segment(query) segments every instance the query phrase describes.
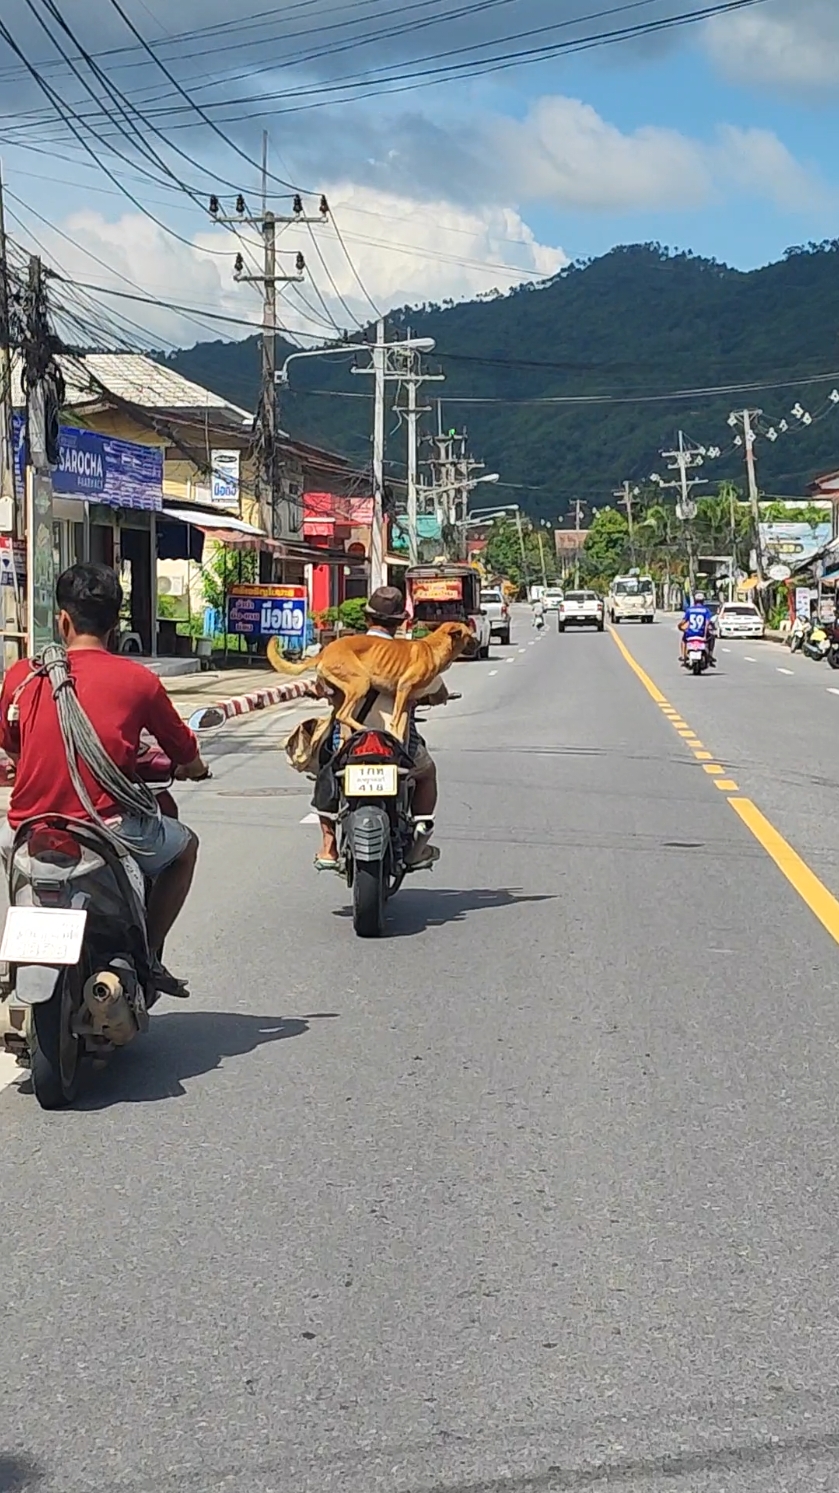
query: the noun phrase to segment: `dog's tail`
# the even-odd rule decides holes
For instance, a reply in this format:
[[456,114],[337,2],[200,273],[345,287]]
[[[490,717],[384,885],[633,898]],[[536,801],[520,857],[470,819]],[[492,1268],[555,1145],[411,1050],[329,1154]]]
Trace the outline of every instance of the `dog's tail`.
[[324,650],[300,663],[293,663],[284,659],[282,654],[280,640],[272,636],[268,642],[267,657],[273,669],[278,672],[289,675],[297,676],[316,668]]

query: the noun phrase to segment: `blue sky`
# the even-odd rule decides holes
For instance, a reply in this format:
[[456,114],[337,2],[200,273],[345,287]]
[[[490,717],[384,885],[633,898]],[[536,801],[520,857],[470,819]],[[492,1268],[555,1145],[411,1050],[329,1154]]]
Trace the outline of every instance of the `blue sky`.
[[[839,178],[832,141],[836,127],[835,79],[839,74],[839,0],[758,0],[733,14],[633,42],[481,76],[477,63],[508,48],[583,37],[604,26],[660,19],[693,8],[700,0],[632,0],[617,19],[595,21],[608,0],[362,0],[290,0],[268,12],[267,0],[180,0],[175,22],[160,0],[123,0],[128,17],[189,96],[185,101],[120,18],[113,0],[78,0],[72,11],[77,43],[102,57],[103,76],[71,77],[57,44],[35,21],[24,0],[7,0],[3,17],[23,51],[80,117],[86,151],[0,39],[0,145],[9,192],[10,230],[22,253],[38,244],[72,278],[252,321],[259,308],[232,276],[232,261],[243,244],[209,223],[203,202],[226,181],[253,193],[263,126],[271,131],[271,171],[330,199],[339,233],[289,230],[283,245],[305,252],[307,284],[284,295],[289,326],[313,336],[370,316],[371,306],[468,296],[552,273],[568,260],[601,254],[617,243],[654,240],[748,269],[776,258],[790,245],[839,235]],[[444,85],[386,93],[364,73],[379,68],[398,87],[430,56],[467,64]],[[121,311],[171,341],[195,340],[196,317],[138,303]],[[152,167],[102,114],[106,77],[129,103],[130,117],[158,158]],[[337,103],[347,76],[358,77],[349,102]],[[230,139],[225,144],[206,122],[210,117]],[[259,249],[244,231],[246,258]],[[538,31],[532,42],[505,40]]]

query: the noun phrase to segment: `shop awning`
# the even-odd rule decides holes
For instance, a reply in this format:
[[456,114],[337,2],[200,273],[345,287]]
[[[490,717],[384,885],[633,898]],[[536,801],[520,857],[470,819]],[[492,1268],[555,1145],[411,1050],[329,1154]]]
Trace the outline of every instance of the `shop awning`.
[[166,507],[162,508],[162,516],[167,519],[197,527],[211,538],[218,534],[224,540],[231,534],[245,535],[255,539],[267,537],[264,531],[231,515],[191,505],[184,508],[175,509]]

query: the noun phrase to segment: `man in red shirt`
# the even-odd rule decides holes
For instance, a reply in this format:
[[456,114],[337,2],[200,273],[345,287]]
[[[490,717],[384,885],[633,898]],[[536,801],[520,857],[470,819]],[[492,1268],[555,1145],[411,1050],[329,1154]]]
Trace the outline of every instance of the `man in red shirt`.
[[[141,732],[150,733],[174,764],[176,778],[202,779],[209,775],[195,736],[177,714],[158,677],[143,665],[108,651],[108,641],[118,623],[123,593],[115,572],[102,564],[78,564],[65,571],[57,582],[58,625],[76,695],[108,757],[127,779],[135,779]],[[50,680],[43,674],[34,674],[30,661],[23,659],[6,672],[0,696],[0,744],[14,763],[15,773],[7,824],[0,829],[0,850],[9,851],[17,828],[25,821],[50,812],[87,820],[91,816],[73,786]],[[148,907],[148,933],[151,950],[159,957],[165,939],[185,903],[194,875],[198,846],[196,834],[178,820],[127,815],[82,761],[78,761],[82,781],[95,812],[136,851],[144,873],[154,879]],[[160,989],[175,995],[185,993],[182,985],[161,968]]]

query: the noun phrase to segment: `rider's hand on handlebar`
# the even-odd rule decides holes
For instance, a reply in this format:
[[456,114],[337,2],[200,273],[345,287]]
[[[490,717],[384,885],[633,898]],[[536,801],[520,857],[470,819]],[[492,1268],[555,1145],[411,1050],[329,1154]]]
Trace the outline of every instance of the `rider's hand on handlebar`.
[[190,764],[176,767],[174,773],[175,779],[179,781],[189,780],[196,781],[205,781],[211,777],[211,769],[199,754]]

